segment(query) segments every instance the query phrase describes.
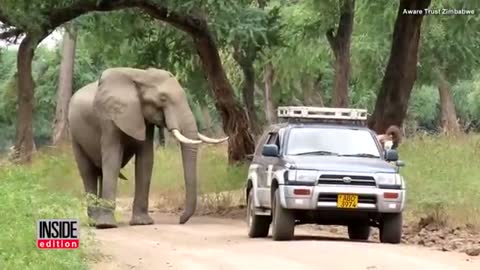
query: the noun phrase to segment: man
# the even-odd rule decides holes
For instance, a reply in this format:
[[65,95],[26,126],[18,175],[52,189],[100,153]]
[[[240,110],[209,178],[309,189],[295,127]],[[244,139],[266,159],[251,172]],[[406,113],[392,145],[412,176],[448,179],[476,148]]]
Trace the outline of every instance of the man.
[[401,133],[400,128],[394,125],[393,125],[388,128],[384,134],[377,135],[377,138],[382,145],[384,149],[396,149],[398,146],[400,142],[401,138]]

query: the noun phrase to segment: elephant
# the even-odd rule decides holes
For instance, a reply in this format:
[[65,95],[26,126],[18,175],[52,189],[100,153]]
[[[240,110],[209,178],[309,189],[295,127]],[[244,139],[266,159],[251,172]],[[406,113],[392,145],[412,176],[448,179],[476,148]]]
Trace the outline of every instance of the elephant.
[[114,228],[118,226],[114,215],[118,178],[124,178],[120,171],[134,155],[135,187],[130,225],[146,225],[155,223],[148,213],[149,194],[154,158],[154,127],[166,128],[180,142],[185,184],[185,207],[179,221],[180,225],[186,223],[195,212],[197,203],[197,153],[199,144],[204,143],[216,144],[224,142],[229,138],[213,139],[199,133],[193,113],[188,103],[185,91],[172,73],[166,70],[154,68],[141,69],[126,67],[112,67],[104,70],[97,81],[87,84],[73,94],[69,104],[68,117],[73,155],[87,195],[106,203],[99,203],[87,200],[87,215],[93,221],[92,225],[99,229]]

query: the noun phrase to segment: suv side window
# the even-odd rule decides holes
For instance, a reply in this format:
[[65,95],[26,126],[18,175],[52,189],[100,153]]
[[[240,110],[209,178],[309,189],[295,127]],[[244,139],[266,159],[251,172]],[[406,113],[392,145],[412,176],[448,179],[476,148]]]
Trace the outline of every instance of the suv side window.
[[266,143],[267,144],[275,144],[277,137],[278,139],[278,134],[273,132],[271,133],[269,133],[269,137]]
[[261,154],[261,153],[263,146],[268,139],[269,139],[270,133],[265,133],[265,134],[261,136],[257,145],[255,151],[254,155],[256,156]]
[[280,152],[280,141],[279,134],[276,132],[272,132],[268,134],[270,135],[269,136],[266,142],[266,144],[273,144],[277,145],[277,146]]

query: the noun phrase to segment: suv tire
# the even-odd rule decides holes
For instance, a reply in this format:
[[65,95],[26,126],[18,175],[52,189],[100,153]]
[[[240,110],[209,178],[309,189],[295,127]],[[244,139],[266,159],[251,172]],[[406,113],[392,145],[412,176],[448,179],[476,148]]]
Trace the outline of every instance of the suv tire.
[[402,213],[387,213],[382,215],[382,220],[381,220],[379,229],[380,235],[380,243],[386,243],[397,244],[401,242],[402,232],[403,218]]
[[278,188],[274,192],[271,205],[272,205],[272,237],[274,241],[285,241],[292,240],[294,236],[295,218],[292,211],[289,210],[282,207],[280,201],[280,196]]
[[371,228],[368,224],[360,223],[361,224],[353,225],[353,224],[348,226],[348,231],[349,239],[354,240],[359,240],[364,241],[369,239]]
[[271,217],[269,216],[255,215],[255,206],[253,200],[254,200],[253,191],[252,187],[249,192],[247,204],[247,223],[249,228],[248,235],[250,238],[267,237],[269,232],[269,229],[271,221]]

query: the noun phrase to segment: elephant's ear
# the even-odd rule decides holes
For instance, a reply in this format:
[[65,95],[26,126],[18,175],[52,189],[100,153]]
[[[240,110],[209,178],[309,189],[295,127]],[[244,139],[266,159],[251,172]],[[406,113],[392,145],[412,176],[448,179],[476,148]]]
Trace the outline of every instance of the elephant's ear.
[[99,116],[105,119],[110,119],[126,134],[136,139],[141,141],[145,140],[146,134],[146,128],[141,106],[140,100],[138,96],[136,83],[129,78],[126,74],[120,71],[112,70],[104,71],[98,83],[98,90],[94,100],[94,109]]

